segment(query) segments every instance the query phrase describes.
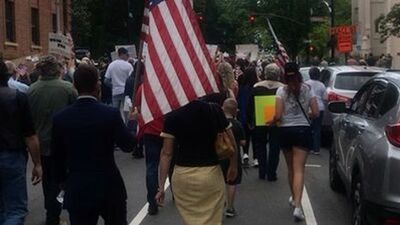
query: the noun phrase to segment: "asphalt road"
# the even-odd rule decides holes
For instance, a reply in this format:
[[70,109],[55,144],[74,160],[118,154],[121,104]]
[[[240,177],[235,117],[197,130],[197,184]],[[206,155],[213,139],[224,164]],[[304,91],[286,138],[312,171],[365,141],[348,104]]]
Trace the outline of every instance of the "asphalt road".
[[[296,224],[293,219],[291,210],[288,204],[289,190],[286,178],[286,167],[282,158],[278,174],[279,178],[277,182],[270,182],[258,180],[257,169],[251,168],[244,174],[242,182],[238,189],[236,204],[236,209],[238,213],[237,217],[224,220],[223,224],[232,225],[287,225]],[[311,205],[308,215],[312,214],[315,216],[308,217],[307,221],[297,224],[306,225],[345,225],[350,224],[351,213],[350,204],[344,195],[335,193],[329,188],[328,175],[328,151],[323,151],[320,156],[311,155],[308,160],[306,172],[306,180],[305,185]],[[130,154],[116,152],[117,163],[125,180],[126,185],[128,192],[128,223],[134,224],[130,222],[135,219],[143,222],[135,224],[151,225],[159,224],[166,225],[177,225],[182,223],[172,201],[170,192],[167,193],[167,198],[166,203],[157,216],[145,216],[143,220],[139,218],[141,214],[140,213],[146,202],[145,173],[145,168],[144,159],[132,159]],[[29,205],[29,213],[25,224],[30,225],[44,225],[44,217],[45,213],[43,205],[42,189],[41,186],[33,187],[28,183]],[[67,212],[63,212],[62,218],[68,222],[68,217]],[[103,224],[100,218],[99,224]],[[30,170],[27,171],[29,176]]]

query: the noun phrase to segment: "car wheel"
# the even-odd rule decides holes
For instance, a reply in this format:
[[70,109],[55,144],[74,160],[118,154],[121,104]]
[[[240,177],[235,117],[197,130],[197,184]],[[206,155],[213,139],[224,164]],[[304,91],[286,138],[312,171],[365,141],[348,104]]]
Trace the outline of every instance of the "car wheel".
[[337,156],[336,151],[334,145],[332,145],[330,153],[329,166],[329,180],[331,189],[337,192],[341,192],[340,193],[344,192],[344,186],[339,174],[337,167]]
[[361,178],[362,177],[358,174],[353,175],[352,190],[352,202],[353,212],[352,221],[352,225],[365,225],[364,220],[365,222],[365,208],[362,189],[363,189]]

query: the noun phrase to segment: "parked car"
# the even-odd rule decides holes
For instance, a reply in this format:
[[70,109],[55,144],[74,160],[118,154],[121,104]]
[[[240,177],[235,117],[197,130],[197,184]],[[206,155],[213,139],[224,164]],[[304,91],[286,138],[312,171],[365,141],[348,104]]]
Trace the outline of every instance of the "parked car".
[[350,106],[346,106],[346,102],[333,102],[329,104],[329,110],[335,115],[333,121],[333,142],[330,152],[329,171],[330,185],[333,190],[344,190],[351,200],[353,207],[352,225],[389,225],[400,224],[400,182],[399,178],[400,166],[400,73],[388,72],[376,76],[363,85],[351,101]]
[[[334,101],[343,101],[349,104],[351,100],[362,85],[366,83],[370,78],[379,73],[384,72],[383,68],[374,67],[356,66],[331,66],[333,67],[328,67],[322,70],[320,80],[324,83],[327,88],[327,97],[328,103]],[[327,109],[324,115],[322,125],[322,144],[325,146],[330,146],[332,141],[332,115]]]

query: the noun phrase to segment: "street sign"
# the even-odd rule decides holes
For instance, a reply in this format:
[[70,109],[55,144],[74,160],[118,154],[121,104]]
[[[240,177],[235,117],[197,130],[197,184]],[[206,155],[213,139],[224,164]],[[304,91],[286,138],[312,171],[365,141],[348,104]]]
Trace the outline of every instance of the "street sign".
[[337,36],[337,48],[339,52],[344,53],[348,53],[352,51],[353,49],[353,33],[357,32],[356,31],[356,27],[354,26],[340,26],[336,27],[333,27],[331,30],[331,34]]

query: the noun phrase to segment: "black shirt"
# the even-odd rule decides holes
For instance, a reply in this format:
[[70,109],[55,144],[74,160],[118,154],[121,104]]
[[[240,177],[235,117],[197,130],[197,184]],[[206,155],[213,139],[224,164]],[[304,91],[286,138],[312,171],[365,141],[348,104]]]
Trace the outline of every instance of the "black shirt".
[[218,165],[219,163],[218,157],[216,153],[214,145],[217,133],[222,131],[227,128],[228,128],[229,124],[222,110],[219,106],[200,101],[193,101],[187,105],[167,115],[165,121],[163,133],[162,135],[165,136],[172,135],[175,139],[177,146],[174,155],[177,165],[188,167],[200,167]]
[[13,89],[6,87],[0,87],[0,150],[24,150],[26,147],[25,143],[24,138],[34,135],[35,133],[34,127],[27,96],[24,94]]

